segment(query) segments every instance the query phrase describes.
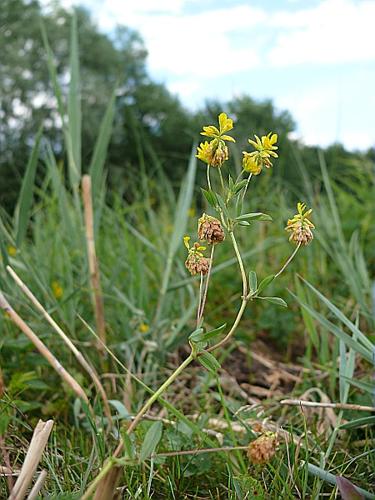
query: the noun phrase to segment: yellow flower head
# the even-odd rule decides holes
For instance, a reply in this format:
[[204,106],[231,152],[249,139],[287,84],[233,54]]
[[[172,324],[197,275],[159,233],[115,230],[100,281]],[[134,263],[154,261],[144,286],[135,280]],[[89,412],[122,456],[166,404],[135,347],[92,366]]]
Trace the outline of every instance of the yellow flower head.
[[207,141],[203,142],[205,143],[200,143],[200,144],[197,149],[197,153],[196,157],[204,162],[208,164],[211,164],[213,156],[212,149],[212,144]]
[[262,169],[261,165],[259,165],[251,155],[251,154],[247,152],[243,152],[243,169],[248,172],[249,172],[254,175],[258,175],[261,173]]
[[[267,135],[260,138],[256,135],[255,136],[256,140],[248,139],[248,141],[251,145],[255,147],[256,151],[249,153],[243,152],[244,155],[243,162],[244,169],[251,172],[255,175],[257,175],[261,172],[263,167],[268,168],[272,166],[271,157],[276,158],[279,156],[275,151],[279,148],[275,145],[278,139],[278,135],[272,132]],[[259,168],[254,168],[256,167],[249,162],[251,157],[253,161]]]
[[306,210],[306,204],[299,202],[297,205],[297,214],[293,218],[288,220],[285,230],[291,233],[289,240],[297,244],[306,245],[313,239],[313,234],[311,230],[315,228],[314,224],[310,221],[309,217],[312,212],[312,209]]
[[54,296],[56,299],[60,299],[62,297],[63,293],[63,289],[59,282],[57,281],[53,281],[51,284],[52,292]]
[[211,138],[212,140],[208,142],[201,143],[197,150],[197,157],[208,164],[217,167],[221,167],[223,163],[227,160],[229,155],[228,148],[225,141],[231,142],[235,142],[235,139],[225,133],[233,129],[233,120],[227,117],[226,113],[222,113],[218,116],[219,128],[213,125],[208,126],[204,126],[201,135]]
[[14,257],[17,253],[17,249],[14,246],[10,245],[9,247],[8,245],[7,252],[10,257]]
[[139,331],[142,333],[148,333],[149,329],[150,329],[149,325],[143,322],[139,325]]
[[219,129],[215,126],[212,125],[208,126],[204,126],[201,135],[209,137],[215,139],[221,139],[225,141],[235,142],[234,138],[225,133],[233,129],[233,120],[227,117],[226,113],[221,113],[218,117]]

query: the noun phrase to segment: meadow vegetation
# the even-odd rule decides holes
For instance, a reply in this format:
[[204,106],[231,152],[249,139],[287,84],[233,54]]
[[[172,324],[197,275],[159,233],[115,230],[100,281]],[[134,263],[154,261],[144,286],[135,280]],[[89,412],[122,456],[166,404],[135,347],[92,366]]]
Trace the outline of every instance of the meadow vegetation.
[[[34,428],[39,419],[55,422],[32,482],[42,475],[41,498],[163,498],[247,499],[258,498],[375,498],[374,318],[373,283],[375,252],[373,161],[369,155],[349,155],[340,165],[321,150],[304,150],[291,143],[285,145],[292,174],[276,175],[284,150],[276,130],[239,129],[240,140],[234,143],[228,137],[236,137],[236,114],[230,108],[202,116],[189,145],[190,159],[179,162],[179,178],[169,175],[162,159],[136,119],[131,125],[136,144],[132,173],[126,176],[126,187],[108,177],[107,163],[115,126],[116,93],[109,94],[91,150],[81,140],[85,126],[81,113],[79,53],[76,17],[71,21],[68,88],[61,87],[48,33],[43,29],[46,62],[61,124],[60,153],[56,151],[56,139],[34,129],[33,144],[14,211],[10,202],[0,211],[0,332],[0,398],[0,498],[8,497],[24,462]],[[306,208],[299,206],[297,219],[293,219],[298,201],[313,209],[309,217],[315,227],[304,225],[304,239],[295,234]],[[247,147],[242,163],[243,136],[261,135]],[[206,136],[197,153],[200,129],[208,123],[216,123],[203,129]],[[44,344],[39,348],[30,331]],[[52,353],[66,372],[53,363]],[[313,164],[305,161],[315,154]]]

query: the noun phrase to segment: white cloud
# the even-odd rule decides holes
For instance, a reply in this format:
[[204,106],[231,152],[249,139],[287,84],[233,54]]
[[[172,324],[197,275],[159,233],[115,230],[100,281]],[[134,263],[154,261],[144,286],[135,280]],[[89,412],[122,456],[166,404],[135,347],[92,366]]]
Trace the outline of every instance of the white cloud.
[[[258,77],[255,70],[253,80],[244,74],[253,69],[267,70],[267,75],[281,75],[282,83],[275,79],[273,95],[279,107],[289,109],[296,120],[304,140],[312,144],[327,144],[339,139],[350,147],[367,147],[375,142],[368,130],[375,129],[369,105],[356,105],[363,85],[354,74],[347,74],[345,79],[354,83],[338,96],[339,84],[331,79],[333,65],[341,65],[341,71],[345,71],[345,64],[356,63],[360,69],[362,63],[375,63],[375,0],[322,0],[317,3],[295,0],[273,3],[273,9],[268,9],[266,1],[259,7],[250,6],[250,0],[233,0],[231,7],[220,7],[219,1],[211,11],[204,8],[204,3],[192,0],[61,0],[67,5],[82,3],[91,10],[95,20],[103,30],[110,31],[118,23],[138,29],[149,52],[148,65],[152,75],[164,80],[171,91],[178,94],[184,101],[196,104],[206,97],[215,95],[224,100],[230,98],[227,81],[231,78],[232,94],[234,89],[240,94],[249,90],[256,98],[260,85],[251,84]],[[321,76],[320,83],[306,84],[303,77],[299,83],[287,74],[296,76],[298,66],[303,64],[315,68]],[[329,65],[331,74],[326,76],[324,72]],[[373,71],[366,77],[375,80]],[[366,82],[367,90],[372,85]],[[222,85],[226,85],[226,96]]]
[[375,1],[335,0],[324,0],[314,8],[298,10],[293,13],[277,12],[269,21],[269,25],[277,28],[280,32],[276,39],[275,46],[268,52],[268,60],[272,65],[288,66],[296,64],[318,63],[339,63],[369,61],[375,61],[375,38],[373,25],[375,17]]

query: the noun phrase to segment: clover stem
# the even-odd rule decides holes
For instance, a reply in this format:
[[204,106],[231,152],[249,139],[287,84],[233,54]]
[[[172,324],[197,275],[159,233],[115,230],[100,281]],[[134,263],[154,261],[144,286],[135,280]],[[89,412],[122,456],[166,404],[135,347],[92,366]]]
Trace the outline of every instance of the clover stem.
[[206,279],[205,284],[202,301],[201,300],[198,316],[197,327],[198,327],[202,319],[206,302],[208,290],[209,283],[211,272],[213,261],[215,245],[213,243],[211,250],[210,258],[209,267]]
[[248,287],[246,274],[243,262],[238,246],[235,236],[233,231],[229,231],[230,237],[231,235],[232,242],[238,262],[240,269],[242,280],[242,300],[241,305],[234,322],[231,328],[226,336],[219,342],[208,349],[208,353],[226,344],[235,332],[245,310],[248,300],[247,293],[248,295]]
[[200,313],[202,300],[203,294],[203,273],[201,273],[200,276],[200,280],[199,295],[197,311],[196,327],[198,328],[199,326]]
[[210,164],[207,164],[207,168],[206,172],[207,176],[207,182],[209,191],[212,191],[210,177]]
[[297,247],[295,249],[283,266],[278,272],[275,276],[274,279],[275,279],[283,272],[293,259],[297,253],[300,247],[301,247],[301,243],[298,243]]
[[221,167],[218,168],[219,172],[219,174],[221,185],[222,191],[223,197],[225,193],[225,189],[224,182],[221,170]]

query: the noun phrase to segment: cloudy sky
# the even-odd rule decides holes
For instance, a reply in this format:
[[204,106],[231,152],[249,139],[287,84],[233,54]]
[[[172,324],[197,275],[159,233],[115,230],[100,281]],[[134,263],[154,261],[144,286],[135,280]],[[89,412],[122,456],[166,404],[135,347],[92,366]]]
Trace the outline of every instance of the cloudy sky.
[[298,124],[297,135],[307,143],[326,145],[338,140],[349,148],[363,149],[375,144],[375,0],[141,0],[62,0],[65,6],[79,3],[89,8],[95,20],[102,30],[110,32],[116,24],[123,24],[139,30],[149,52],[148,62],[150,75],[164,83],[189,107],[198,107],[208,96],[225,100],[246,93],[255,98],[272,98],[279,109],[289,109]]

